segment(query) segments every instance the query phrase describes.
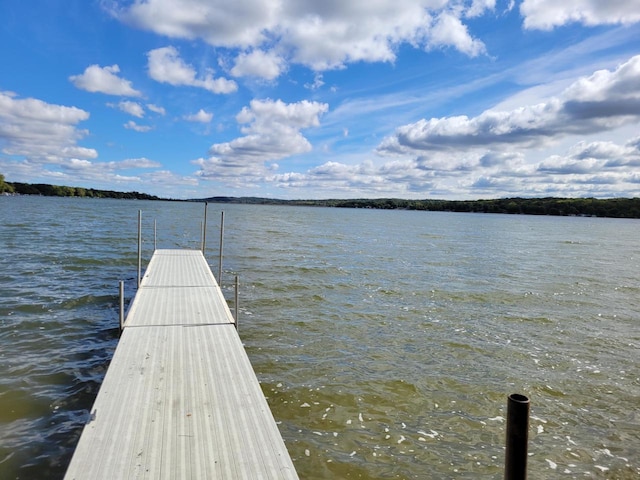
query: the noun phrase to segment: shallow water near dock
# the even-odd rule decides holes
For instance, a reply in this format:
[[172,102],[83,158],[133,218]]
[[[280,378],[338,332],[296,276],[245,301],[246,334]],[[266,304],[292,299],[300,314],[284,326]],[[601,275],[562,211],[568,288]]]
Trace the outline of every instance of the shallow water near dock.
[[[633,479],[640,475],[640,227],[637,220],[209,204],[206,256],[217,278],[220,211],[226,212],[222,287],[233,311],[234,275],[240,278],[239,332],[299,474],[302,479],[503,478],[506,396],[519,392],[531,398],[529,477],[539,479],[572,478]],[[156,220],[158,248],[200,248],[204,205],[196,203],[30,197],[0,197],[0,479],[62,478],[118,340],[118,280],[125,280],[126,300],[134,298],[137,273],[137,214],[143,210],[143,267],[152,255]]]

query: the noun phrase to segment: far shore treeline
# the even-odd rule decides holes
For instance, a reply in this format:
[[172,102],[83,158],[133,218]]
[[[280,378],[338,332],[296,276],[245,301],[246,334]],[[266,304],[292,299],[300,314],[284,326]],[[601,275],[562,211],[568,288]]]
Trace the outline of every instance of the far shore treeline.
[[0,194],[32,195],[62,197],[78,197],[101,198],[131,199],[148,200],[163,200],[159,197],[137,192],[121,192],[78,187],[60,186],[45,184],[33,184],[14,182],[8,182],[4,181],[4,177],[0,173]]
[[[518,214],[539,215],[611,217],[616,218],[640,218],[640,198],[615,198],[607,199],[585,198],[558,198],[554,197],[536,198],[508,198],[459,201],[451,200],[410,200],[390,198],[366,199],[285,200],[254,197],[235,197],[217,196],[208,198],[188,200],[201,202],[271,205],[315,206],[343,208],[392,209],[457,212]],[[5,181],[4,176],[0,174],[0,194],[33,195],[65,197],[79,197],[154,200],[174,200],[137,192],[121,192],[78,187],[58,186],[43,184],[31,184]]]
[[623,218],[640,218],[640,198],[618,198],[606,199],[584,198],[557,198],[553,197],[537,198],[505,198],[499,199],[458,201],[446,200],[410,200],[389,198],[373,199],[338,199],[316,200],[278,200],[267,198],[243,197],[212,197],[199,200],[217,203],[267,204],[278,205],[317,206],[345,208],[394,209],[450,212],[492,213],[541,215],[572,216],[589,216]]

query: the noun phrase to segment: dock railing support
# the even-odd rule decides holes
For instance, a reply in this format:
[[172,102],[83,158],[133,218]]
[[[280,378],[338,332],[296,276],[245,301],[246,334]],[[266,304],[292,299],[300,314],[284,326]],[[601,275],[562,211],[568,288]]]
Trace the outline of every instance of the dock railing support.
[[207,218],[208,202],[205,202],[204,217],[203,223],[202,238],[202,252],[205,256],[206,240],[207,222]]
[[239,278],[237,274],[235,277],[235,300],[234,304],[235,314],[235,326],[236,330],[238,330],[239,310]]
[[137,285],[139,289],[141,281],[141,262],[142,240],[142,210],[139,210],[138,213],[138,266]]
[[222,287],[222,273],[223,251],[223,247],[224,225],[224,211],[222,211],[221,214],[220,237],[219,261],[218,278],[218,282],[220,287]]
[[505,480],[526,480],[527,476],[527,453],[530,402],[529,398],[524,395],[518,394],[512,394],[508,396],[507,413],[506,447],[505,462]]
[[154,219],[154,253],[157,249],[157,221],[158,220]]
[[124,281],[120,280],[122,281],[119,281],[119,316],[120,332],[122,332],[124,325]]

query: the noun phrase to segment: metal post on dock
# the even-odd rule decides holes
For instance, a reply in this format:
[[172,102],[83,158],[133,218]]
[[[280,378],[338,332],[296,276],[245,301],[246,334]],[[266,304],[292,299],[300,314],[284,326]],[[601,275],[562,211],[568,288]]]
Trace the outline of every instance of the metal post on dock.
[[219,286],[222,287],[222,273],[223,251],[223,247],[224,225],[224,211],[222,211],[221,214],[220,237],[219,263],[218,280]]
[[142,234],[142,210],[139,210],[138,215],[138,266],[137,285],[139,289],[141,281],[141,268]]
[[157,249],[157,221],[158,220],[154,219],[154,253]]
[[208,202],[205,202],[204,216],[202,232],[202,251],[203,255],[205,254],[206,242],[207,221],[207,216]]
[[124,325],[124,281],[120,280],[122,281],[119,281],[119,316],[120,332],[122,332]]
[[525,480],[527,477],[527,453],[530,402],[529,398],[524,395],[518,394],[512,394],[508,396],[507,413],[506,447],[505,462],[505,480]]
[[235,277],[235,301],[234,305],[235,311],[235,326],[236,330],[238,330],[239,310],[239,278],[237,274]]

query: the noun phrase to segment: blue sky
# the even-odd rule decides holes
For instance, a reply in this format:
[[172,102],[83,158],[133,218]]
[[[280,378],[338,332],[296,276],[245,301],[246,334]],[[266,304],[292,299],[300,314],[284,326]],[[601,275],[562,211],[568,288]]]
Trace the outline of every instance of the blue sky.
[[0,0],[0,171],[8,181],[58,184],[124,191],[135,190],[165,197],[258,196],[291,199],[378,197],[458,199],[498,198],[511,196],[614,197],[640,196],[640,1],[549,0],[171,0]]

